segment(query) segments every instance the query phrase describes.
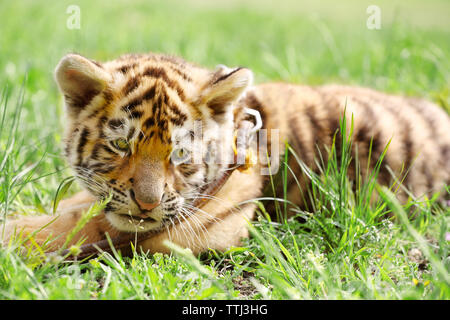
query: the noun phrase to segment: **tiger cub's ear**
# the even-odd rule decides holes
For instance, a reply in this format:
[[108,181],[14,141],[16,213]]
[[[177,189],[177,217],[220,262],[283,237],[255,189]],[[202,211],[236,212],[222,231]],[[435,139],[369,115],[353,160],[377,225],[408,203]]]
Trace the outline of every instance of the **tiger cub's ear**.
[[218,120],[231,109],[233,102],[237,101],[244,92],[246,88],[252,84],[253,80],[253,75],[252,71],[246,68],[240,67],[233,69],[220,65],[210,80],[205,86],[201,94],[201,103],[205,104],[210,109],[213,116],[216,120]]
[[61,91],[64,95],[66,104],[69,114],[74,115],[80,112],[83,108],[89,104],[94,97],[103,91],[111,77],[109,73],[103,69],[101,65],[95,62],[76,54],[68,54],[61,59],[55,70],[55,79]]

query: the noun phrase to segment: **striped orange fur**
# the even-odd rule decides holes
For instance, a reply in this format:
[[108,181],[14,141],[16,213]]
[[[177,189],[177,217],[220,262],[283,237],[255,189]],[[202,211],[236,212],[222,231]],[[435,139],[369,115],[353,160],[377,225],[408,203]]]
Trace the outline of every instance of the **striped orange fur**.
[[[230,178],[214,197],[200,192],[228,167],[221,161],[204,161],[219,156],[215,149],[226,150],[225,155],[232,154],[233,132],[247,107],[258,110],[262,117],[264,130],[278,129],[280,158],[284,149],[284,142],[288,141],[302,160],[313,170],[317,170],[317,156],[326,157],[343,115],[354,119],[353,154],[362,163],[367,163],[370,144],[372,148],[372,167],[390,141],[379,175],[379,182],[388,185],[395,180],[417,196],[429,195],[442,189],[450,181],[450,120],[448,115],[436,105],[421,99],[389,95],[364,88],[333,85],[313,87],[281,83],[270,83],[252,86],[252,72],[245,68],[229,68],[222,66],[212,70],[189,63],[179,58],[160,54],[130,54],[105,63],[96,62],[75,54],[69,54],[62,59],[55,72],[57,82],[65,98],[66,112],[65,154],[76,175],[86,190],[61,204],[59,219],[34,235],[39,243],[51,235],[61,235],[52,244],[51,250],[59,247],[86,207],[98,198],[113,195],[103,214],[91,220],[74,240],[84,237],[90,242],[100,241],[108,233],[154,231],[154,235],[140,244],[144,250],[167,252],[164,241],[168,239],[197,253],[210,248],[222,250],[239,243],[240,238],[247,236],[247,222],[253,218],[255,205],[248,201],[261,195],[267,177],[260,174],[261,164],[256,164],[247,172],[234,171]],[[203,138],[199,163],[174,162],[174,153],[179,159],[194,152],[178,141],[193,138],[195,123],[201,123]],[[10,236],[16,227],[29,233],[44,225],[54,217],[21,218],[6,224]],[[288,191],[288,199],[302,206],[300,194],[292,177]],[[289,161],[305,190],[309,182],[300,174],[294,160]],[[205,197],[206,203],[199,211],[191,206],[195,197]],[[354,164],[350,169],[350,179],[355,171]]]

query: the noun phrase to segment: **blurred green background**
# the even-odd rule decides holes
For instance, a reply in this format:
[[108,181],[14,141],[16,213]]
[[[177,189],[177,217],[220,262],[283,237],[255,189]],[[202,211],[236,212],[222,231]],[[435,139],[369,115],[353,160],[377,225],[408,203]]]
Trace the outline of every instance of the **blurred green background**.
[[[42,90],[52,86],[51,72],[61,56],[68,52],[78,52],[98,60],[112,59],[123,53],[156,51],[180,55],[191,61],[210,66],[222,63],[232,65],[246,65],[254,70],[258,81],[274,79],[313,83],[336,81],[375,86],[381,89],[394,90],[400,89],[412,92],[439,90],[447,83],[449,70],[450,28],[450,0],[375,1],[381,10],[381,30],[370,30],[366,27],[367,9],[374,1],[355,0],[339,1],[300,1],[291,0],[269,1],[216,1],[198,0],[176,1],[3,1],[0,5],[0,60],[1,80],[13,80],[29,70],[31,81],[37,76]],[[80,29],[69,29],[66,22],[71,15],[65,12],[70,5],[79,5],[81,16]]]

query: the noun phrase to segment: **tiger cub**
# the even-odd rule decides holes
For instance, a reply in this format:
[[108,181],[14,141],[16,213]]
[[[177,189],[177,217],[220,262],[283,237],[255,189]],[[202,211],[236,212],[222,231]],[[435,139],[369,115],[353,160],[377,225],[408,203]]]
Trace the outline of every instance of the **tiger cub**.
[[[221,250],[239,244],[240,238],[248,236],[247,225],[254,215],[255,205],[251,200],[260,196],[267,178],[267,167],[271,165],[274,173],[288,141],[302,161],[313,170],[317,170],[317,157],[327,155],[343,115],[354,121],[353,148],[362,164],[367,162],[371,145],[371,168],[389,144],[378,179],[384,185],[396,180],[418,197],[440,191],[450,181],[450,120],[448,115],[437,106],[424,100],[389,95],[363,88],[333,85],[314,87],[280,83],[252,85],[253,76],[251,70],[241,67],[231,69],[223,66],[210,70],[171,56],[159,54],[130,54],[102,64],[76,54],[67,54],[59,63],[55,72],[56,83],[64,96],[66,113],[65,156],[85,190],[60,203],[58,216],[22,217],[7,224],[7,239],[15,232],[31,233],[38,244],[52,237],[48,250],[59,248],[84,211],[97,199],[111,197],[103,212],[88,222],[71,242],[84,238],[90,244],[105,239],[106,232],[112,237],[124,233],[151,232],[140,244],[141,248],[153,252],[169,252],[163,241],[168,240],[199,253],[210,248]],[[244,119],[256,125],[257,120],[249,112],[262,120],[261,136],[255,133],[257,143],[247,147],[256,158],[243,170],[234,170],[233,158],[236,154],[236,131]],[[291,180],[287,198],[298,205],[302,204],[297,183]],[[206,192],[208,186],[214,185],[224,172],[230,173],[227,179],[214,194]],[[290,163],[301,185],[306,188],[308,183],[295,165]],[[201,139],[191,143],[197,132],[201,132]],[[197,199],[203,200],[201,206],[197,205]]]

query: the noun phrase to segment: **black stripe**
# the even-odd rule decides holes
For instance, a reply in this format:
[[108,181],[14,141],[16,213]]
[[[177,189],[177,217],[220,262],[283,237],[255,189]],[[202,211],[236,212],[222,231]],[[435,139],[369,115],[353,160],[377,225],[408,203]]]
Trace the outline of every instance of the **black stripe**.
[[373,138],[372,145],[372,155],[375,155],[375,162],[379,158],[384,150],[384,146],[380,143],[380,136],[379,132],[375,133],[373,131],[378,128],[378,119],[372,109],[372,105],[368,102],[364,100],[357,97],[352,97],[350,98],[361,106],[359,106],[363,113],[363,117],[361,117],[360,122],[365,125],[360,127],[355,136],[355,142],[365,143],[366,149],[369,153],[369,148],[370,142]]
[[82,109],[86,106],[90,104],[90,103],[100,92],[100,90],[92,88],[90,88],[85,90],[80,94],[75,94],[69,95],[65,94],[64,96],[66,100],[67,104],[74,108],[78,109]]
[[[415,151],[415,144],[413,139],[411,139],[410,130],[413,126],[410,122],[408,118],[398,112],[399,109],[397,105],[393,105],[389,99],[377,99],[376,101],[383,109],[387,111],[396,119],[396,123],[401,127],[401,131],[403,134],[401,138],[401,145],[404,152],[404,157],[402,160],[405,166],[406,170],[410,168],[414,155]],[[407,185],[410,177],[409,174],[404,177],[403,182],[404,185]],[[385,178],[385,181],[389,182],[391,176],[388,172],[386,175],[389,175],[389,179]],[[388,158],[385,162],[389,163]],[[385,146],[382,146],[384,151]]]
[[301,136],[300,132],[302,132],[298,129],[297,120],[295,117],[291,117],[288,122],[289,122],[289,126],[292,130],[291,131],[292,133],[290,139],[299,158],[309,166],[311,165],[313,161],[312,160],[306,147],[305,143],[301,140],[300,136]]
[[98,160],[99,152],[99,151],[102,146],[102,144],[100,143],[96,143],[93,148],[90,156],[90,159],[97,160]]
[[170,68],[180,76],[186,81],[191,82],[193,81],[192,78],[185,73],[173,66],[170,66]]
[[140,130],[138,137],[139,142],[140,142],[145,138],[145,134],[141,131]]
[[87,119],[91,119],[95,117],[97,117],[98,113],[102,110],[101,109],[97,109],[95,110],[87,116]]
[[164,99],[164,104],[174,113],[178,116],[184,118],[188,119],[187,118],[186,114],[185,114],[180,110],[176,104],[173,104],[170,100],[168,95],[165,95],[163,99]]
[[155,120],[155,122],[159,122],[162,110],[162,101],[161,96],[156,97],[158,98],[154,102],[152,106],[152,110],[153,116]]
[[134,78],[129,79],[123,88],[122,91],[124,95],[127,95],[133,91],[139,86],[139,82],[137,78],[136,77],[132,77]]
[[87,143],[90,132],[88,128],[84,128],[81,133],[80,138],[78,142],[77,150],[78,156],[78,165],[80,165],[82,163],[83,155],[84,148]]
[[141,111],[131,111],[133,112],[129,113],[128,118],[131,119],[139,119],[143,116],[143,112]]
[[424,119],[428,124],[428,128],[430,129],[433,139],[433,140],[437,140],[438,134],[436,130],[436,126],[435,119],[433,116],[432,110],[428,108],[424,107],[426,102],[416,98],[405,98],[406,102],[417,111],[417,115],[418,115]]
[[135,131],[135,127],[131,127],[129,132],[127,136],[127,141],[130,141],[134,135]]
[[157,87],[153,86],[151,87],[145,91],[142,97],[144,100],[148,100],[153,99],[155,95],[156,88]]
[[222,81],[226,79],[238,71],[242,69],[243,69],[243,67],[239,67],[237,68],[231,72],[222,76],[217,79],[212,83],[213,85],[218,83],[218,82]]
[[110,148],[106,145],[102,145],[103,150],[104,150],[108,153],[113,155],[117,155],[116,152],[115,152]]
[[128,195],[123,192],[117,188],[112,186],[111,188],[115,191],[120,194],[126,198],[128,198]]
[[[360,109],[364,112],[364,116],[359,121],[365,125],[360,128],[355,137],[356,141],[360,144],[364,143],[367,158],[369,154],[370,142],[371,144],[371,157],[369,167],[373,168],[380,158],[383,153],[386,146],[381,141],[381,135],[380,131],[372,132],[379,128],[378,119],[373,110],[373,106],[369,102],[358,97],[352,96],[351,99],[360,105]],[[381,183],[385,185],[388,185],[391,179],[391,175],[387,169],[386,164],[390,163],[388,158],[387,160],[386,153],[379,171],[378,178]],[[378,101],[377,100],[376,103],[383,104]],[[352,147],[352,148],[354,152],[354,147]],[[390,113],[393,113],[389,110]]]
[[103,131],[103,128],[106,123],[107,123],[108,118],[105,116],[101,116],[103,117],[100,117],[97,124],[98,134],[98,135],[100,139],[105,139],[105,135]]
[[98,67],[103,69],[103,67],[101,63],[91,59],[88,59],[90,62],[94,64]]
[[108,119],[108,117],[107,116],[103,116],[101,117],[100,117],[97,124],[97,128],[101,130],[103,129],[103,127],[106,123]]
[[113,211],[115,209],[114,205],[110,202],[106,204],[104,211],[107,212]]
[[73,140],[75,136],[79,131],[79,128],[75,128],[71,135],[70,134],[70,138],[65,140],[66,141],[66,145],[64,149],[65,155],[68,159],[71,152],[72,147],[73,143]]
[[142,97],[137,97],[128,102],[129,103],[121,107],[121,110],[126,112],[134,110],[137,106],[141,105],[143,101]]
[[424,161],[422,164],[421,170],[424,175],[426,179],[426,188],[427,188],[426,192],[429,193],[433,191],[434,187],[434,179],[432,174],[426,162]]
[[94,171],[98,169],[100,169],[108,165],[106,165],[106,164],[102,162],[97,162],[99,163],[90,164],[88,167],[88,169],[90,169]]
[[157,131],[158,136],[162,143],[165,143],[166,142],[164,138],[164,131],[160,130]]
[[155,125],[155,121],[154,121],[153,117],[154,116],[150,117],[144,121],[143,125],[146,129],[147,128],[151,127]]
[[112,172],[115,168],[114,166],[106,166],[108,167],[100,168],[96,169],[95,171],[96,173],[105,174]]
[[163,68],[157,67],[148,67],[141,75],[146,76],[162,80],[167,84],[167,86],[174,90],[178,93],[179,98],[183,101],[187,100],[186,99],[185,93],[177,81],[173,80],[168,77],[166,72]]
[[124,65],[118,68],[117,70],[124,74],[128,72],[131,68],[133,68],[137,66],[137,63],[131,63],[133,64]]
[[168,127],[168,121],[163,119],[162,119],[159,124],[160,129],[163,131],[167,131]]
[[450,145],[444,145],[440,150],[440,152],[441,156],[445,163],[449,164],[450,162]]
[[203,162],[203,164],[205,168],[204,176],[203,181],[204,184],[206,185],[209,181],[207,180],[208,178],[209,173],[210,169],[210,167],[208,163],[207,162]]
[[170,63],[170,66],[168,67],[180,69],[185,69],[186,62],[180,58],[174,56],[160,55],[158,57],[160,61],[162,61]]
[[316,145],[322,148],[320,134],[323,130],[322,126],[319,119],[316,117],[314,107],[313,105],[309,105],[306,109],[306,114],[312,126],[312,134],[314,146],[316,149]]
[[184,117],[180,117],[176,118],[177,117],[171,117],[169,118],[170,122],[171,122],[175,125],[178,126],[182,126],[187,119],[187,118],[185,115]]
[[177,117],[170,117],[171,122],[172,122],[176,125],[181,126],[187,119],[188,118],[186,114],[181,111],[180,110],[177,106],[171,103],[166,104],[169,108]]
[[75,167],[74,169],[76,172],[78,176],[83,177],[90,178],[92,177],[92,173],[89,171],[87,172],[85,171],[86,167],[84,164],[80,164],[80,165]]
[[133,111],[133,110],[144,102],[153,99],[155,94],[155,86],[152,86],[143,93],[143,95],[135,98],[130,101],[125,105],[121,107],[121,111],[128,112]]
[[190,164],[182,164],[178,165],[178,167],[179,171],[186,177],[189,177],[194,174],[198,172],[200,168],[201,167]]
[[111,103],[114,97],[114,95],[112,89],[108,87],[108,88],[105,89],[102,94],[105,101],[105,104],[108,105]]
[[[405,121],[403,133],[403,147],[406,154],[405,160],[404,163],[405,169],[405,173],[410,169],[414,156],[415,156],[414,151],[414,142],[411,137],[411,132],[413,132],[412,125],[405,118]],[[408,182],[409,178],[409,174],[407,174],[404,179],[405,186]]]
[[253,92],[249,92],[246,96],[244,102],[246,106],[252,109],[254,109],[260,112],[261,118],[263,125],[265,125],[267,117],[267,115],[264,109],[262,104]]
[[64,154],[66,158],[69,158],[70,154],[71,144],[67,142],[64,148]]
[[166,111],[165,113],[166,117],[169,117],[169,120],[176,125],[181,126],[187,119],[187,115],[180,110],[176,105],[171,102],[168,96],[169,95],[165,95],[163,99],[164,99],[164,104],[178,117],[169,116]]

